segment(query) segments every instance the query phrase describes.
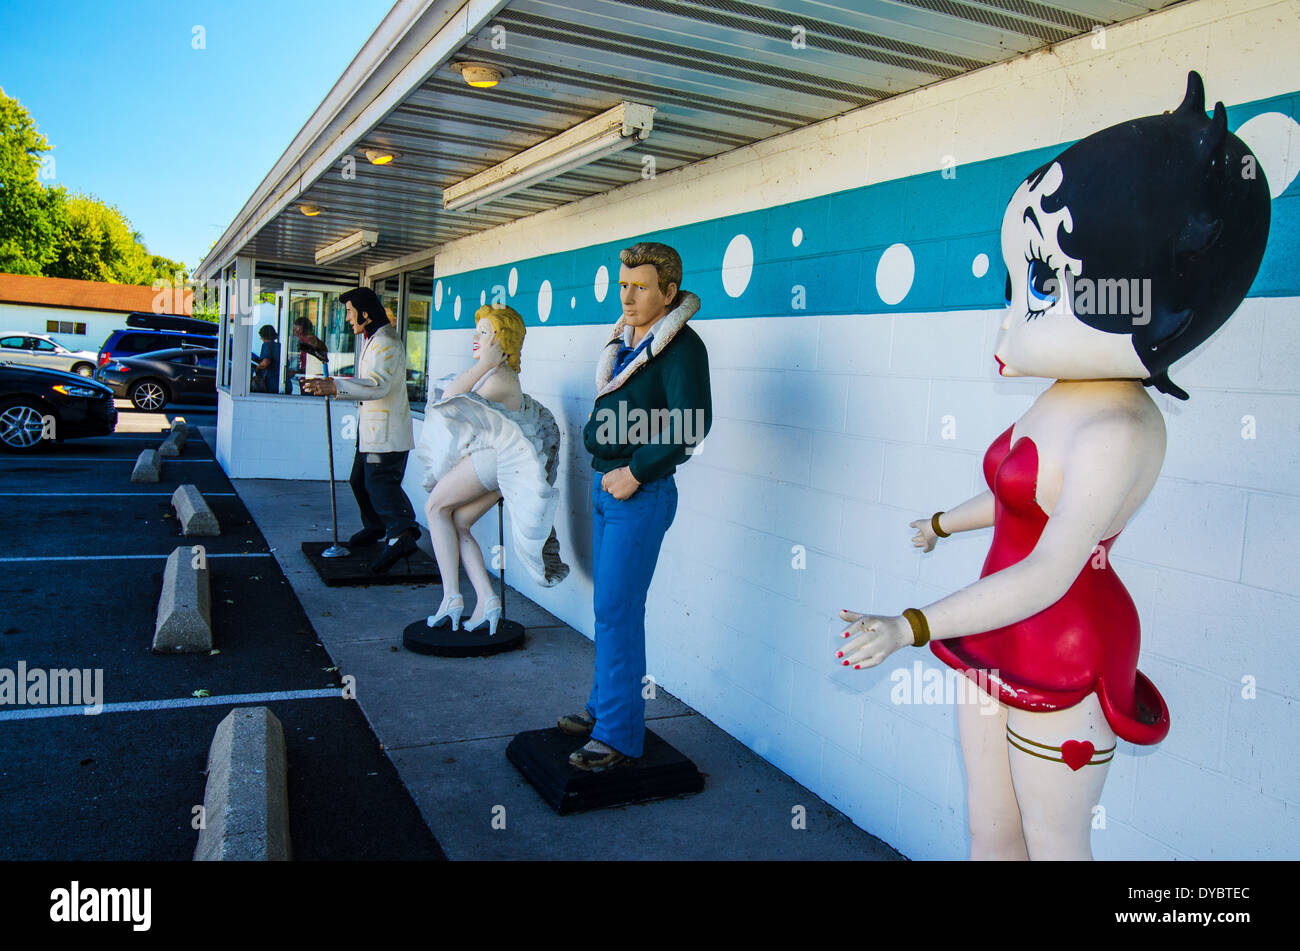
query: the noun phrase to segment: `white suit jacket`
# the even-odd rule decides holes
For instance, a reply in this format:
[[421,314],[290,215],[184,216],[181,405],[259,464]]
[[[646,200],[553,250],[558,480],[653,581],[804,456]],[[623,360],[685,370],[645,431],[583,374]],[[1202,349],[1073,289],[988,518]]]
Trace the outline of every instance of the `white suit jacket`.
[[408,451],[414,449],[413,428],[406,388],[406,357],[404,344],[391,324],[386,324],[374,333],[363,345],[354,379],[334,377],[339,399],[359,401],[358,452],[375,453]]

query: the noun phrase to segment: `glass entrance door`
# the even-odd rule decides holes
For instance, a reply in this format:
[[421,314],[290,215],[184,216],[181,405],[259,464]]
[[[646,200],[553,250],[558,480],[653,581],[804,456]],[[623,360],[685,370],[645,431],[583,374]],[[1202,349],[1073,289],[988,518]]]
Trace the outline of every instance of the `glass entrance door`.
[[[351,376],[355,373],[356,355],[356,340],[345,318],[345,306],[338,297],[349,288],[285,284],[281,293],[284,300],[282,338],[285,342],[284,349],[286,392],[301,394],[300,377],[307,375],[319,375],[325,372],[325,366],[312,351],[319,340],[328,356],[328,373],[338,376]],[[301,331],[307,346],[300,344],[295,328]]]

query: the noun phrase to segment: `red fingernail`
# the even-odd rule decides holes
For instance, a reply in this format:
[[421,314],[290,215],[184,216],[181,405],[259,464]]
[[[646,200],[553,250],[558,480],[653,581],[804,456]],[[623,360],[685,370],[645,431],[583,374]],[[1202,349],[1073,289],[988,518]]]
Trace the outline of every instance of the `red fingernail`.
[[860,666],[855,664],[854,667],[854,669],[861,669]]
[[846,660],[843,661],[843,666],[848,666],[849,664],[850,663]]
[[846,638],[850,636],[850,632],[846,631],[842,633],[842,637]]
[[835,655],[838,657],[843,657],[843,653],[844,652],[840,651]]

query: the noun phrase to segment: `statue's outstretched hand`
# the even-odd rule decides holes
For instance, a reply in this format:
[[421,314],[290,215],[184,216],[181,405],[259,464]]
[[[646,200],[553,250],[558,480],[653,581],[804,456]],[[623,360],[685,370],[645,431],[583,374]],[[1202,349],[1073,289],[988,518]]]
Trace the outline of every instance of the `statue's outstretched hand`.
[[916,534],[912,539],[912,544],[926,552],[932,551],[937,543],[938,537],[933,530],[931,519],[920,519],[909,523],[910,527],[916,530]]
[[910,623],[902,616],[884,617],[858,613],[847,610],[840,610],[839,618],[849,624],[845,633],[846,642],[841,645],[836,655],[838,661],[855,669],[877,666],[890,654],[899,649],[914,644],[914,637]]

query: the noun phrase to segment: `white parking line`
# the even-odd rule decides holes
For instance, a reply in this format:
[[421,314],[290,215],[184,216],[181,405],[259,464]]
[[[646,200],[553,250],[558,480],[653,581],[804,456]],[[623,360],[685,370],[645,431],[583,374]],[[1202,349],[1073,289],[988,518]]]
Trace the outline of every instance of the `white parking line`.
[[[0,492],[0,497],[75,497],[79,498],[94,497],[152,497],[156,496],[171,497],[173,493],[163,492],[101,492],[97,493],[75,492],[60,493],[42,492],[23,493],[19,492]],[[204,497],[234,497],[238,494],[231,492],[203,492]]]
[[[106,555],[42,556],[0,558],[0,563],[49,562],[107,560],[165,559],[170,556],[171,552],[162,554]],[[238,553],[205,553],[205,558],[264,557],[272,557],[272,552],[242,552]],[[182,545],[177,547],[197,547],[202,542],[196,542],[192,545]]]
[[0,710],[0,721],[76,716],[94,716],[104,713],[137,712],[232,704],[260,703],[285,700],[337,698],[343,698],[343,687],[337,687],[190,698],[179,698],[112,703],[103,704],[98,713],[90,712],[96,708],[81,706],[38,707],[9,710]]

